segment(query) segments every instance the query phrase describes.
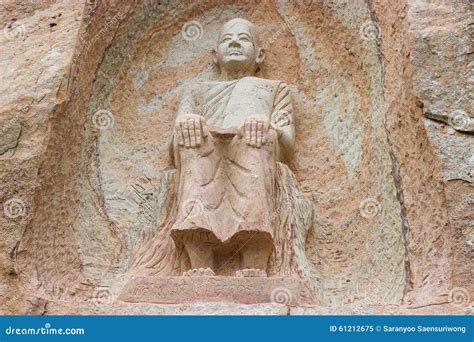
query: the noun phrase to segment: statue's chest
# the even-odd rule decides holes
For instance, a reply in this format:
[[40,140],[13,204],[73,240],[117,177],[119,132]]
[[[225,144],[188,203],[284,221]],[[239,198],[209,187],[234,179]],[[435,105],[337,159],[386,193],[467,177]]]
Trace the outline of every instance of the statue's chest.
[[243,123],[246,118],[256,115],[264,115],[270,118],[273,108],[275,93],[275,88],[271,83],[259,82],[243,79],[228,88],[216,89],[210,89],[204,99],[203,104],[203,115],[206,119],[207,123],[224,128],[235,127]]

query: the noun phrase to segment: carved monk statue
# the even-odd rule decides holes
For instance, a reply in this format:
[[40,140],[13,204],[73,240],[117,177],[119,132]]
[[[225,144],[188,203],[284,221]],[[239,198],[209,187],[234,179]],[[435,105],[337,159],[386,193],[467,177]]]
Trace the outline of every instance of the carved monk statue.
[[[230,275],[239,277],[302,274],[306,261],[304,246],[306,233],[312,222],[312,206],[299,194],[292,172],[281,161],[291,156],[295,138],[293,108],[288,85],[280,81],[260,78],[254,76],[265,57],[260,47],[256,30],[252,23],[243,19],[233,19],[224,24],[218,36],[216,47],[213,51],[214,59],[221,80],[196,82],[186,86],[180,100],[173,134],[172,153],[176,170],[174,186],[168,192],[174,192],[175,212],[170,214],[172,223],[163,231],[173,238],[167,249],[175,248],[175,259],[184,256],[187,262],[181,263],[181,274],[192,276]],[[134,266],[155,267],[164,256],[152,241],[167,238],[162,234],[160,238],[150,237],[135,259]]]

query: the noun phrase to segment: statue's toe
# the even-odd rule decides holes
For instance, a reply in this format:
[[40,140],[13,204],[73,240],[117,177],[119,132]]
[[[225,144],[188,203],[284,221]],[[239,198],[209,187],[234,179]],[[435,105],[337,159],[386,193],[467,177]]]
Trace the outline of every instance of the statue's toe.
[[194,268],[184,272],[183,275],[184,276],[196,277],[201,276],[213,276],[215,275],[214,271],[210,268]]
[[267,277],[267,274],[265,270],[253,268],[246,268],[248,269],[244,269],[236,271],[235,276],[238,277]]

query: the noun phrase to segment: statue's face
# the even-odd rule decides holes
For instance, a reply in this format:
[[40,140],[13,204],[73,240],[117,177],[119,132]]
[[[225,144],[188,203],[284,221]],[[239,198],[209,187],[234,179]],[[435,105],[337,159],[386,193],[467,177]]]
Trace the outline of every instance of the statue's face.
[[245,69],[251,69],[255,64],[258,57],[258,51],[249,27],[244,23],[239,22],[229,26],[220,35],[216,51],[216,59],[220,67],[228,70]]

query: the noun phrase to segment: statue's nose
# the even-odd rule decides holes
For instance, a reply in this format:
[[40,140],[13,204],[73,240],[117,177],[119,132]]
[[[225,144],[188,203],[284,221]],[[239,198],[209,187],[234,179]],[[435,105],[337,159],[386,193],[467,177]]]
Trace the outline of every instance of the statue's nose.
[[238,38],[234,36],[233,38],[232,36],[232,39],[229,44],[230,47],[240,47],[241,44],[240,43],[238,40]]

